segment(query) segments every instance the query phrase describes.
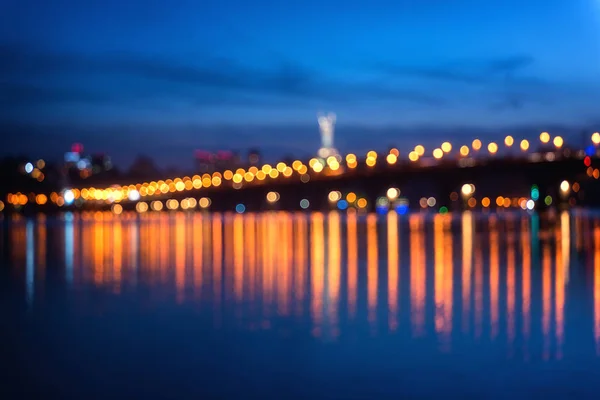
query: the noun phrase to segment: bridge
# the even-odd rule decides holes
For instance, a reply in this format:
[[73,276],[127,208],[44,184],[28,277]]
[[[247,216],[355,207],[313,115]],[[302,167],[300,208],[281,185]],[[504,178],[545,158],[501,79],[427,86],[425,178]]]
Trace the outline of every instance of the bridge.
[[257,211],[266,210],[293,210],[354,209],[358,211],[387,211],[391,209],[404,213],[411,209],[429,209],[441,212],[468,209],[503,209],[507,208],[538,209],[548,207],[596,206],[600,204],[599,165],[600,134],[594,132],[585,148],[568,148],[560,135],[553,138],[544,131],[540,136],[540,146],[536,149],[525,139],[518,141],[509,135],[499,142],[483,143],[478,139],[456,148],[448,141],[428,153],[422,144],[402,153],[394,147],[385,153],[370,151],[363,155],[338,154],[287,163],[282,162],[190,176],[173,177],[161,180],[97,187],[70,187],[50,193],[9,193],[0,204],[0,211],[23,212],[50,212],[74,210],[111,210],[117,214],[129,210],[140,212],[171,210]]

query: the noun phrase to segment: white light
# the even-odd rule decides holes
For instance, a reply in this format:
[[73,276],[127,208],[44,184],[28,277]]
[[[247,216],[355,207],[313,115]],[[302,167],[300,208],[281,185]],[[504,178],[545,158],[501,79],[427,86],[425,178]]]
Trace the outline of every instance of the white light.
[[25,166],[25,169],[26,173],[30,174],[33,170],[33,168],[34,168],[32,163],[28,162]]
[[465,196],[469,196],[473,194],[475,190],[474,189],[474,185],[470,184],[464,184],[461,189],[462,194]]
[[306,199],[302,199],[300,202],[300,206],[302,209],[306,209],[310,206],[310,202]]
[[336,120],[336,115],[332,113],[329,113],[326,115],[319,113],[317,117],[320,130],[322,143],[322,149],[326,149],[330,153],[335,153],[334,146],[333,147],[334,128]]
[[128,195],[129,200],[132,201],[137,201],[140,199],[140,195],[138,191],[136,190],[131,190]]
[[530,200],[527,201],[526,206],[528,210],[533,210],[535,206],[535,205],[534,201],[530,199]]
[[320,148],[318,151],[318,156],[324,159],[328,157],[329,153],[329,149],[324,148]]
[[380,197],[376,200],[376,204],[379,206],[388,207],[390,203],[390,201],[385,197]]
[[568,192],[570,188],[570,186],[569,182],[565,180],[560,185],[560,190],[564,193]]
[[63,195],[65,203],[66,205],[72,204],[75,198],[73,191],[69,190],[66,190]]
[[387,191],[387,197],[391,200],[395,200],[400,194],[400,193],[399,189],[395,188],[389,188]]

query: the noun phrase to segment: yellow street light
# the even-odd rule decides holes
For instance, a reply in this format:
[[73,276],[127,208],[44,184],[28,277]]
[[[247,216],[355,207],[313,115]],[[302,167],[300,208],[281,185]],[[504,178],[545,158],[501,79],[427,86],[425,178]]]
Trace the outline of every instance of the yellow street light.
[[563,138],[560,136],[556,136],[553,141],[554,146],[557,148],[561,148],[563,146],[564,142]]
[[418,146],[415,146],[414,151],[419,157],[423,156],[425,152],[425,150],[424,146],[420,145],[416,145]]

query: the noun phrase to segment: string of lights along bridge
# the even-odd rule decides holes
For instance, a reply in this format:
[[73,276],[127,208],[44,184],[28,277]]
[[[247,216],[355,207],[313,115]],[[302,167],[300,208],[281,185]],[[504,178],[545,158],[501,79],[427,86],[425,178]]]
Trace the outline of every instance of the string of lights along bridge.
[[[217,190],[240,189],[284,182],[306,183],[351,176],[359,171],[373,174],[379,171],[397,171],[402,174],[402,167],[417,168],[447,167],[466,168],[484,164],[491,160],[502,160],[501,154],[505,154],[505,159],[518,160],[527,163],[551,162],[566,158],[583,160],[587,178],[600,179],[600,170],[592,167],[592,160],[600,157],[600,132],[593,133],[584,148],[574,149],[567,146],[563,137],[544,132],[539,135],[539,143],[535,144],[526,139],[505,136],[502,140],[485,143],[479,139],[456,146],[447,140],[434,148],[427,149],[421,143],[401,153],[396,147],[383,154],[372,150],[361,156],[351,153],[342,156],[334,146],[334,128],[336,117],[333,113],[319,113],[318,120],[322,143],[316,157],[307,161],[297,160],[290,163],[281,162],[231,170],[145,182],[141,182],[107,187],[65,188],[61,191],[46,193],[8,193],[6,206],[0,199],[0,212],[7,209],[18,211],[29,204],[40,208],[49,207],[71,209],[88,207],[109,208],[116,214],[123,212],[124,206],[133,208],[138,212],[185,209],[210,209],[213,204],[210,194]],[[328,204],[341,210],[352,209],[366,210],[371,206],[378,210],[394,209],[400,213],[406,213],[409,205],[407,199],[403,198],[401,188],[394,187],[386,188],[385,195],[370,199],[351,191],[344,193],[332,187],[327,196]],[[538,200],[549,206],[553,200],[550,196],[539,197],[536,187],[521,197],[503,196],[475,198],[476,187],[466,181],[460,189],[448,194],[452,200],[463,199],[466,208],[489,207],[533,209]],[[581,185],[577,182],[562,181],[558,189],[561,194],[576,193]],[[270,189],[263,200],[267,206],[275,204],[281,199],[281,193]],[[419,201],[419,208],[434,208],[438,202],[434,197],[423,196]],[[311,209],[311,202],[306,198],[300,198],[297,203],[299,209]],[[246,211],[245,203],[241,202],[233,207],[238,214]],[[189,192],[190,196],[182,199],[181,192]]]

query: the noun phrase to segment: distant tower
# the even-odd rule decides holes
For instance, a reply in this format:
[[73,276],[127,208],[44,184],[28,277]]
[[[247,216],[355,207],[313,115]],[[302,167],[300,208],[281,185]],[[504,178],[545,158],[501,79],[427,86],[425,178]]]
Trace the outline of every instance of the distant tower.
[[336,115],[333,113],[329,113],[326,115],[319,113],[317,116],[321,136],[322,144],[321,148],[319,150],[318,155],[323,158],[328,157],[332,155],[337,155],[337,151],[334,147],[333,143],[335,122],[336,122]]

